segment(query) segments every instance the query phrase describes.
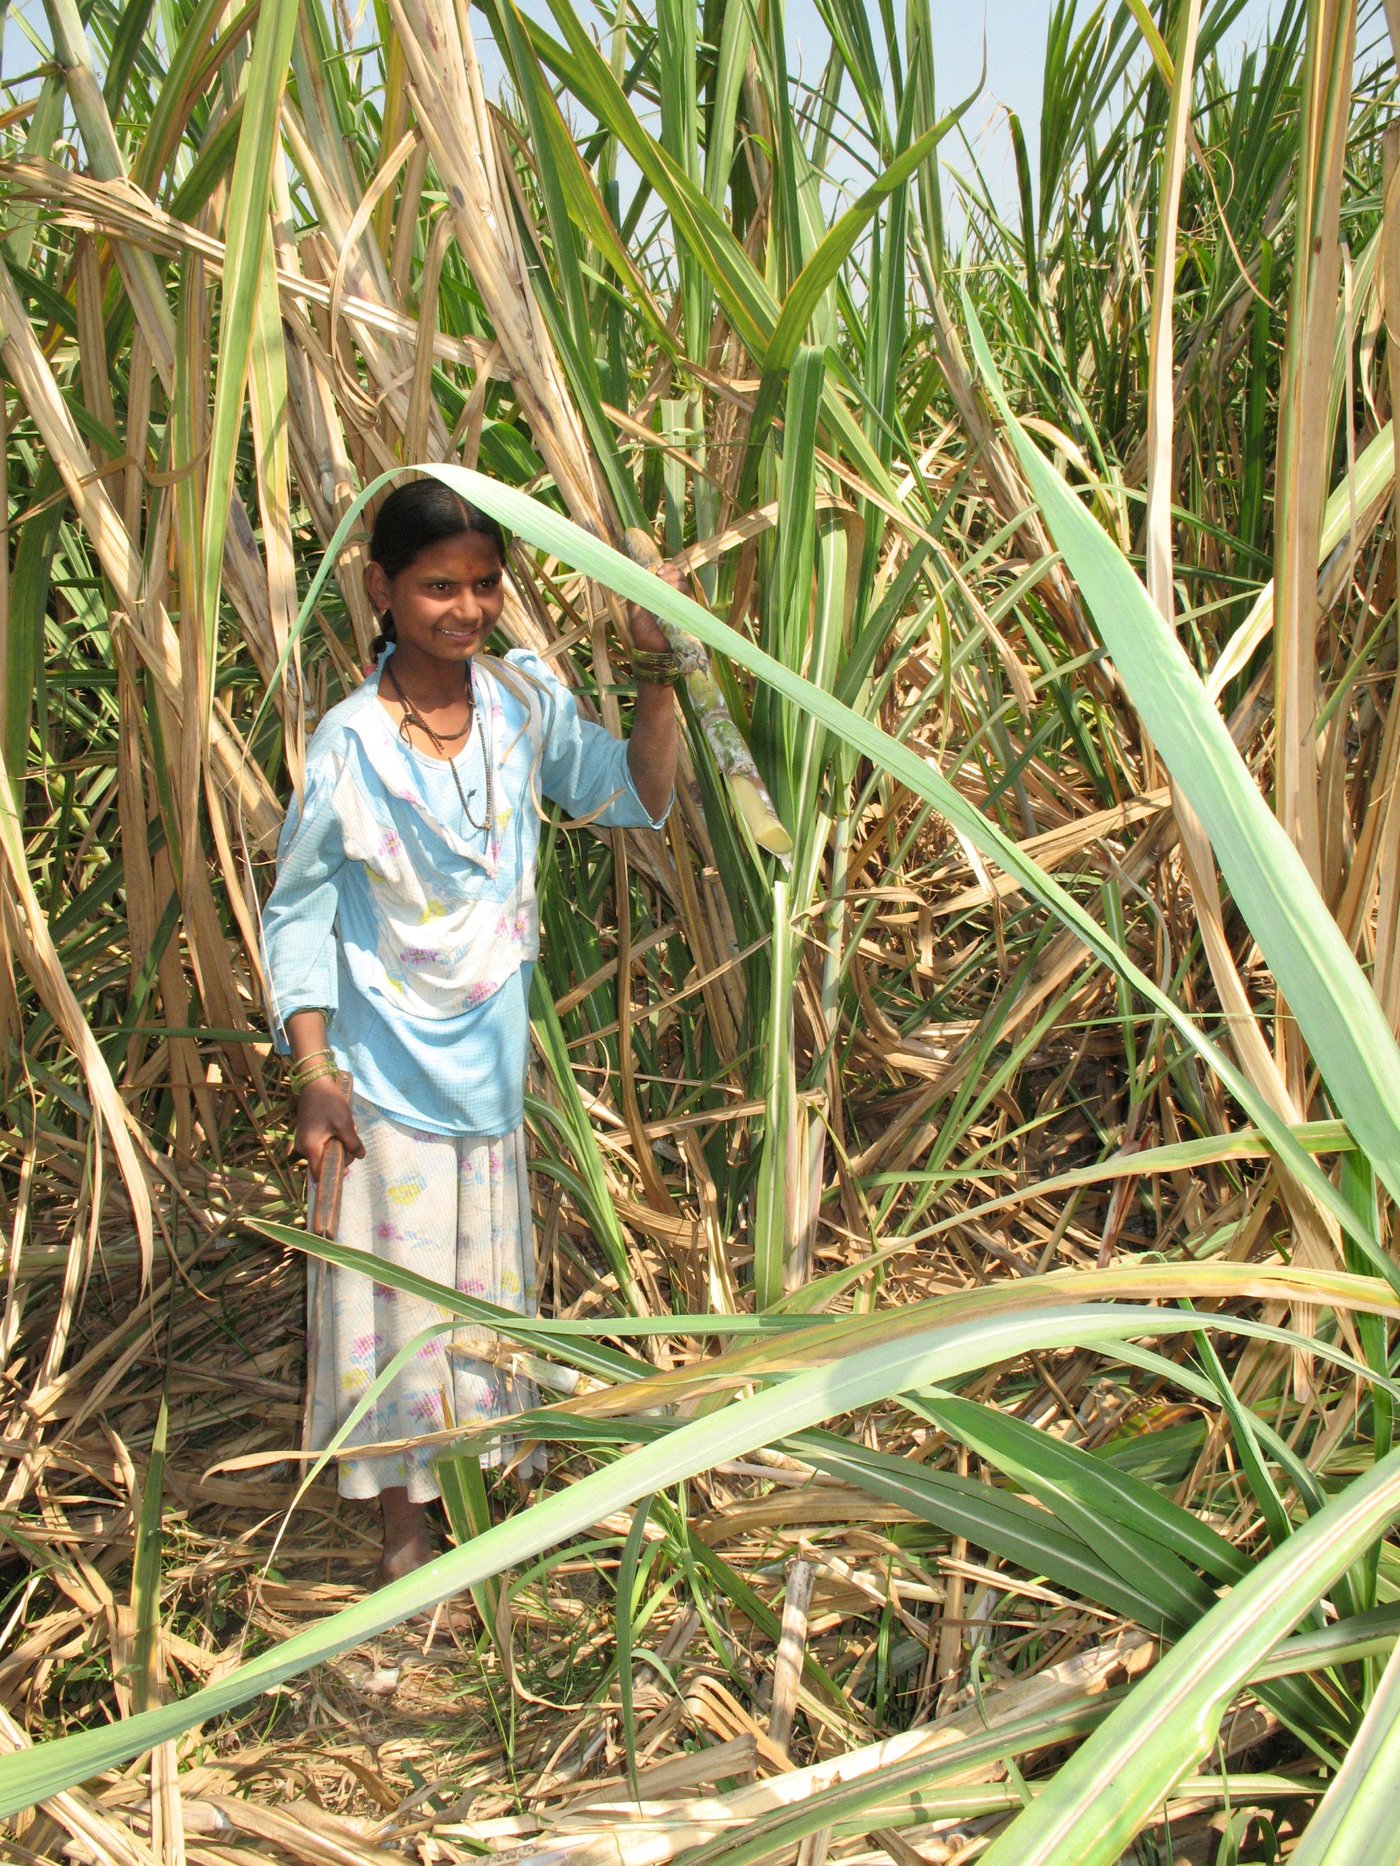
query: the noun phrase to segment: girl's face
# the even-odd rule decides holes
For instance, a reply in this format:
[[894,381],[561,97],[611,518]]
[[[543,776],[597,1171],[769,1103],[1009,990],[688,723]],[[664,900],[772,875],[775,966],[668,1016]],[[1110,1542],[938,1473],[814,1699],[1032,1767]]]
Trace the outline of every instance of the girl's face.
[[501,558],[491,540],[479,532],[463,532],[426,547],[391,579],[379,564],[371,562],[365,572],[365,588],[376,611],[392,610],[396,636],[396,653],[410,663],[417,659],[465,665],[492,633],[502,611],[505,593]]

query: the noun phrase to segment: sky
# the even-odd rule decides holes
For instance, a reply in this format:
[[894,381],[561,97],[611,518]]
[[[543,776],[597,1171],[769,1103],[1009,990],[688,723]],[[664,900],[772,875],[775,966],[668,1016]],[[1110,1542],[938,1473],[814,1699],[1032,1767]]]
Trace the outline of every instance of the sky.
[[[964,120],[968,139],[977,151],[987,179],[1003,207],[1010,207],[1014,189],[1014,171],[1006,112],[1011,109],[1021,118],[1033,168],[1038,171],[1037,134],[1041,103],[1046,35],[1052,0],[953,0],[933,0],[939,109],[947,108],[965,98],[976,86],[981,73],[984,43],[987,73],[984,90]],[[1279,11],[1278,0],[1250,0],[1231,30],[1229,43],[1242,50],[1267,38],[1270,17]],[[1080,15],[1087,18],[1092,8],[1081,0]],[[795,0],[796,7],[806,10],[810,0]],[[958,160],[949,152],[948,161],[955,168]]]
[[[965,118],[969,141],[988,158],[989,180],[997,174],[997,157],[1005,155],[1003,182],[1009,186],[1012,178],[1006,111],[1013,110],[1020,116],[1034,163],[1040,110],[1046,34],[1052,5],[1049,0],[933,0],[939,109],[949,107],[968,95],[978,84],[985,44],[987,76],[984,91]],[[1279,0],[1250,0],[1230,31],[1229,44],[1242,49],[1267,39],[1270,17],[1279,12]],[[794,11],[807,11],[811,0],[793,0]],[[1081,0],[1080,15],[1087,18],[1092,8]]]
[[[932,0],[940,106],[962,99],[977,85],[985,43],[987,70],[986,90],[971,114],[972,123],[991,118],[1002,106],[1016,110],[1030,126],[1038,121],[1046,31],[1052,8],[1051,0]],[[1242,47],[1267,35],[1269,17],[1279,10],[1278,0],[1250,0],[1230,34]],[[800,43],[809,30],[821,35],[820,19],[808,0],[789,0],[789,16],[794,37]],[[1087,19],[1092,7],[1082,0],[1079,14]]]

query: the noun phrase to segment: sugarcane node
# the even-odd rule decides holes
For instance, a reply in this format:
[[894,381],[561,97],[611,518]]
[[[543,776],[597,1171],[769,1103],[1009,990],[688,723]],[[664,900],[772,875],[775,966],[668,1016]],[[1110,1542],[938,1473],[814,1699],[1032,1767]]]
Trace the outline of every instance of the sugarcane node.
[[629,527],[624,532],[622,541],[624,550],[633,562],[644,568],[654,570],[663,562],[663,556],[650,533],[641,527]]

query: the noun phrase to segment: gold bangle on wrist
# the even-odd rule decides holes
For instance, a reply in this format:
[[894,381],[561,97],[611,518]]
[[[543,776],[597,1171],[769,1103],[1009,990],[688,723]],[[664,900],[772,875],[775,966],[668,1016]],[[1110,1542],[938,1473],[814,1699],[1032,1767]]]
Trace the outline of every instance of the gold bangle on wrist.
[[660,685],[674,688],[683,676],[679,658],[673,649],[663,650],[633,649],[630,659],[633,676],[639,685]]
[[332,1057],[330,1060],[315,1062],[308,1066],[301,1064],[289,1071],[288,1080],[290,1088],[297,1094],[313,1082],[326,1078],[338,1078],[341,1072]]

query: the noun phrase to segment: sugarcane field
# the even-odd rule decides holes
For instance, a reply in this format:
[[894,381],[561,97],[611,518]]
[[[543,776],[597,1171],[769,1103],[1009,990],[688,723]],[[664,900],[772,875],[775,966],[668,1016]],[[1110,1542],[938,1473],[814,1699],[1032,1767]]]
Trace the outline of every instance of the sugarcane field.
[[1400,0],[197,0],[14,0],[0,12],[0,1254],[0,1859],[26,1866],[1400,1866],[1400,92]]

